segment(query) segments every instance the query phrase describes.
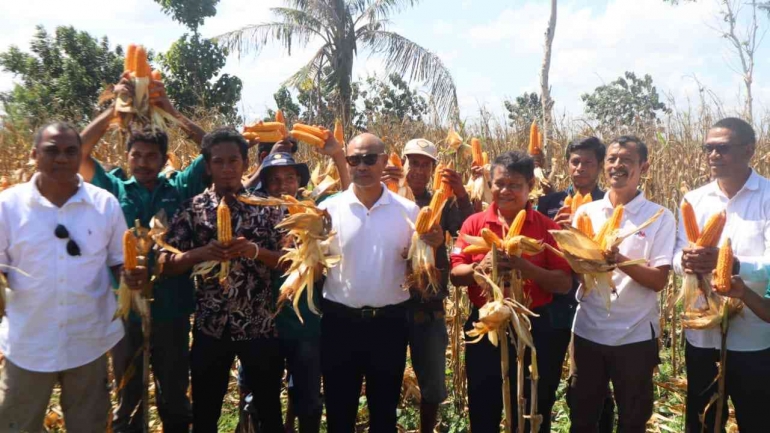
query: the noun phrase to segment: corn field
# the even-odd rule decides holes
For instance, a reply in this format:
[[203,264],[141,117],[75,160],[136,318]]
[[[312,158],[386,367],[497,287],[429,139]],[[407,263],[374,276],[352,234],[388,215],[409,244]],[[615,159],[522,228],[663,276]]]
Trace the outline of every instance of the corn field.
[[[708,169],[701,147],[709,126],[725,115],[720,107],[700,106],[680,110],[672,100],[673,112],[659,124],[622,132],[636,134],[648,144],[650,152],[650,169],[642,185],[648,199],[666,206],[675,213],[683,194],[708,182]],[[656,373],[656,399],[654,416],[648,423],[648,432],[683,432],[686,377],[684,370],[684,350],[682,329],[678,317],[681,313],[673,304],[678,285],[677,279],[672,276],[668,286],[660,295],[662,335],[660,343],[662,363]],[[440,412],[439,431],[468,431],[466,383],[464,373],[462,328],[471,307],[462,288],[451,287],[446,304],[446,321],[450,336],[450,343],[447,349],[447,382],[450,393]],[[526,149],[529,129],[516,130],[486,110],[480,109],[474,119],[456,127],[458,132],[467,143],[471,137],[478,137],[491,157],[512,149]],[[6,184],[25,182],[35,170],[29,158],[33,131],[27,128],[0,124],[0,176]],[[552,173],[551,180],[556,190],[566,187],[569,181],[565,168],[564,149],[571,139],[594,134],[607,141],[616,134],[607,129],[593,126],[588,122],[562,116],[555,119],[554,129],[549,140]],[[382,121],[369,125],[369,130],[379,136],[396,151],[410,138],[423,137],[439,144],[447,134],[447,129],[432,122],[392,122]],[[412,367],[407,367],[399,413],[399,424],[402,431],[419,431],[419,391]],[[107,135],[93,155],[102,162],[127,169],[123,146],[117,133]],[[770,175],[770,144],[766,112],[757,128],[758,142],[753,167],[762,175]],[[238,396],[233,375],[220,422],[220,431],[233,431],[237,422]],[[184,166],[197,156],[196,146],[175,130],[170,132],[170,149]],[[564,401],[564,383],[561,383],[554,412],[553,431],[567,432],[569,428],[568,410]],[[63,431],[61,412],[55,394],[46,423],[53,431]],[[192,117],[207,131],[218,125],[218,119],[204,114]],[[460,172],[469,177],[470,151],[467,156],[455,157]],[[319,156],[301,146],[299,158],[313,165],[319,161]],[[361,398],[359,430],[364,431],[366,423],[365,399]],[[153,431],[161,431],[154,406]],[[738,431],[731,417],[728,431]],[[564,378],[569,368],[565,365]]]

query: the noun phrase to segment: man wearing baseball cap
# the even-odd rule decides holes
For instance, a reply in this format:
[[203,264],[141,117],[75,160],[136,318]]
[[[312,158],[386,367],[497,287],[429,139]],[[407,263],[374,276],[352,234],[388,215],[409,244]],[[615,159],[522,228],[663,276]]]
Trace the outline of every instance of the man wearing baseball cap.
[[[420,423],[421,432],[432,432],[436,425],[439,406],[447,397],[445,379],[446,359],[445,355],[448,339],[443,302],[448,295],[448,281],[450,268],[447,251],[443,241],[446,230],[454,237],[467,217],[475,212],[460,176],[455,170],[443,169],[442,180],[451,186],[456,198],[448,201],[444,209],[439,227],[433,228],[437,232],[436,265],[441,274],[440,284],[434,296],[424,299],[413,291],[410,303],[409,342],[412,364],[421,392]],[[432,193],[427,186],[432,180],[438,159],[438,153],[435,144],[425,139],[417,138],[406,143],[402,155],[408,162],[407,184],[413,191],[417,205],[422,208],[430,204]],[[403,174],[400,169],[386,167],[388,178],[400,178]]]

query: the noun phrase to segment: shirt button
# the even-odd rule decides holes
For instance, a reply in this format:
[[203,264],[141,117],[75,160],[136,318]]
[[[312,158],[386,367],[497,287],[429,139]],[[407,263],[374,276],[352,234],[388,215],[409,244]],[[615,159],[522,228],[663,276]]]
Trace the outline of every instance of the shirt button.
[[59,260],[63,260],[64,258],[63,254],[62,256],[61,254],[59,257]]

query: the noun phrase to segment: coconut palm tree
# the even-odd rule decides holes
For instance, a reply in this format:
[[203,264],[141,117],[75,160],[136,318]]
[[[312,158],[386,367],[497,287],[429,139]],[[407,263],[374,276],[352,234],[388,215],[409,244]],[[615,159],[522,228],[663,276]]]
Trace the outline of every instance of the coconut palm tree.
[[214,37],[217,42],[239,55],[258,51],[268,43],[280,43],[290,55],[294,45],[304,47],[312,42],[322,44],[308,63],[287,80],[287,84],[293,86],[310,81],[322,82],[336,90],[339,114],[345,124],[349,124],[351,108],[351,89],[353,62],[360,48],[372,55],[383,55],[387,72],[395,72],[410,79],[426,83],[437,111],[444,118],[458,119],[456,90],[451,74],[437,55],[395,32],[387,30],[390,15],[405,8],[416,4],[419,0],[285,0],[286,7],[270,9],[277,18],[274,22],[251,25]]

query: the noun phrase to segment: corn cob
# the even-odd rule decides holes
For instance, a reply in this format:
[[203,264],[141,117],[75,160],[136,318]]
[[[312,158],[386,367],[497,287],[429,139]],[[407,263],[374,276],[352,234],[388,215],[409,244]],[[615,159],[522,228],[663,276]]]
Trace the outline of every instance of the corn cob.
[[151,71],[147,59],[147,52],[143,46],[139,46],[136,48],[135,61],[136,71],[135,69],[136,78],[146,78],[151,75]]
[[136,54],[137,46],[134,44],[129,44],[127,47],[126,53],[124,61],[124,71],[135,73],[136,71]]
[[712,281],[712,285],[718,293],[724,294],[729,292],[731,288],[731,281],[734,258],[730,239],[727,238],[719,250],[716,268],[714,272],[714,277]]
[[439,162],[435,168],[434,173],[432,188],[434,192],[438,191],[441,187],[442,181],[442,173],[445,167],[445,163]]
[[483,228],[480,233],[481,236],[488,245],[497,247],[498,248],[502,248],[503,242],[494,232],[487,228]]
[[706,247],[715,247],[718,243],[726,222],[726,212],[724,211],[711,216],[707,221],[696,243],[697,246]]
[[464,254],[473,255],[484,254],[488,253],[491,249],[491,248],[487,246],[469,245],[464,248],[463,251]]
[[511,238],[520,235],[526,218],[526,210],[522,209],[519,212],[512,223],[509,229],[508,234],[505,238]]
[[345,141],[344,138],[344,129],[342,123],[340,119],[336,119],[335,123],[334,132],[333,134],[335,138],[338,143],[344,146]]
[[[389,155],[388,164],[395,167],[403,168],[402,162],[399,156],[394,151]],[[387,186],[389,190],[397,194],[399,190],[399,180],[392,179],[387,182]]]
[[314,135],[307,133],[303,131],[295,130],[291,130],[290,135],[298,140],[312,145],[321,148],[325,146],[325,141],[318,137]]
[[606,240],[607,236],[614,231],[619,229],[623,217],[624,211],[624,205],[619,205],[615,207],[611,216],[602,226],[599,232],[596,236],[595,241],[600,244],[601,249],[606,249],[607,247]]
[[430,222],[433,216],[430,207],[424,207],[419,211],[415,225],[415,230],[419,235],[424,234],[428,232],[431,227]]
[[242,133],[242,135],[246,140],[251,142],[252,141],[260,140],[260,136],[256,133],[254,132],[246,132]]
[[593,239],[595,235],[593,228],[592,222],[590,218],[587,214],[583,213],[578,216],[577,223],[577,228],[584,234],[589,238]]
[[577,192],[572,198],[570,205],[571,209],[571,213],[574,214],[579,207],[581,204],[582,206],[583,199],[583,195],[579,192]]
[[262,142],[267,143],[274,143],[282,140],[285,136],[284,132],[278,131],[268,131],[266,132],[252,132],[252,134],[255,134],[257,138],[256,139]]
[[[224,197],[220,201],[220,202],[217,208],[217,240],[221,243],[225,245],[229,244],[232,239],[231,214]],[[229,272],[229,260],[221,263],[219,278],[220,284],[224,284],[226,282]]]
[[430,206],[432,213],[431,226],[440,224],[444,208],[448,199],[443,189],[441,189],[433,193],[431,201],[429,206]]
[[124,258],[124,268],[127,270],[133,270],[137,267],[138,263],[137,257],[138,253],[138,249],[137,242],[136,238],[131,230],[127,230],[124,234],[123,238]]
[[529,155],[538,155],[542,152],[542,147],[540,141],[540,137],[538,129],[537,122],[533,121],[530,128],[530,132],[528,150]]
[[571,213],[572,210],[573,198],[572,196],[567,196],[564,201],[563,203],[563,207],[567,207]]
[[267,132],[280,131],[285,130],[285,124],[281,122],[263,122],[261,121],[246,127],[247,131],[260,133],[261,132]]
[[276,112],[275,117],[275,121],[280,123],[284,125],[285,128],[285,118],[283,113],[282,110],[278,109]]
[[697,242],[700,235],[699,229],[693,207],[685,198],[682,203],[681,207],[681,211],[683,223],[688,240],[692,243]]
[[293,130],[297,131],[301,131],[312,135],[317,137],[325,142],[329,137],[329,132],[327,129],[314,126],[307,125],[299,123],[295,123],[293,126]]
[[[286,207],[290,215],[293,215],[299,213],[303,213],[305,210],[304,206],[290,205]],[[297,204],[301,203],[295,197],[288,195],[281,196],[285,201]]]
[[592,197],[590,193],[585,195],[584,194],[582,202],[580,205],[581,206],[592,202]]
[[481,145],[480,140],[476,138],[471,139],[472,163],[473,166],[483,166],[484,162],[483,161],[483,157]]
[[487,152],[482,152],[482,161],[484,166],[488,165],[490,162],[489,156]]

